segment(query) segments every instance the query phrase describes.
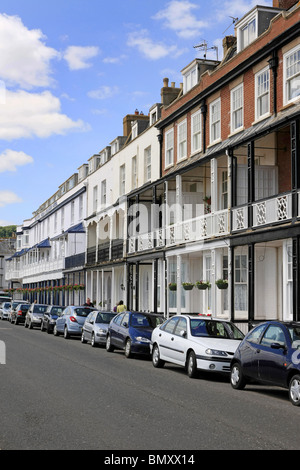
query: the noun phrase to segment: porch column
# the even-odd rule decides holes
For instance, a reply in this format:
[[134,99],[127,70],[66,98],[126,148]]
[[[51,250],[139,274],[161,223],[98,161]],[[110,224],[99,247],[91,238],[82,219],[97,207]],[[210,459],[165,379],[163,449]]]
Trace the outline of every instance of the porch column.
[[175,236],[176,242],[180,242],[182,240],[183,236],[182,225],[181,223],[183,219],[183,209],[182,188],[182,179],[181,175],[176,175],[176,219],[175,232]]
[[299,287],[298,287],[300,267],[300,254],[299,245],[300,241],[299,237],[294,237],[292,240],[292,266],[293,286],[292,307],[293,317],[293,321],[300,321],[300,316]]
[[297,219],[298,211],[298,190],[300,187],[300,165],[299,161],[300,157],[300,149],[299,140],[300,136],[299,125],[299,120],[294,120],[296,121],[291,122],[290,128],[291,144],[291,157],[292,179],[291,183],[292,189],[292,217],[295,221]]
[[255,178],[254,155],[254,143],[253,141],[249,143],[248,144],[247,162],[248,176],[248,226],[252,228],[253,222],[253,214],[252,203],[254,202],[255,198],[255,184],[254,186]]
[[254,310],[255,306],[254,298],[255,292],[255,245],[256,244],[252,243],[248,245],[248,313],[249,329],[251,329],[251,323],[255,318],[255,314]]
[[136,274],[135,285],[135,310],[138,311],[139,309],[139,262],[137,262],[136,265],[136,271],[135,276]]
[[215,212],[217,210],[218,204],[218,181],[217,172],[218,168],[217,159],[212,157],[211,162],[211,212]]
[[158,258],[154,259],[152,264],[153,278],[153,290],[154,288],[153,295],[153,310],[156,314],[157,310],[158,300],[157,292],[158,270]]
[[182,259],[181,255],[179,255],[176,257],[177,263],[177,278],[176,283],[177,281],[176,300],[177,314],[181,314],[181,284],[182,280],[181,276],[182,272],[181,268],[182,266]]

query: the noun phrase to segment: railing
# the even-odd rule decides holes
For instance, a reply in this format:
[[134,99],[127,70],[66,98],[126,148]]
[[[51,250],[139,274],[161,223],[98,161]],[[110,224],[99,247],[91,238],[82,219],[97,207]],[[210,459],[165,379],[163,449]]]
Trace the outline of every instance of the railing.
[[[258,227],[269,224],[289,220],[292,216],[292,196],[291,193],[284,194],[258,201],[252,204],[251,208],[253,212],[253,227]],[[232,209],[232,230],[235,231],[243,230],[248,228],[248,205],[239,207]]]
[[213,213],[207,214],[171,225],[170,225],[165,229],[161,228],[154,231],[129,238],[128,249],[129,254],[142,251],[165,246],[171,246],[177,244],[185,243],[193,241],[198,241],[209,238],[225,235],[229,233],[229,212],[227,208],[226,210],[218,211]]

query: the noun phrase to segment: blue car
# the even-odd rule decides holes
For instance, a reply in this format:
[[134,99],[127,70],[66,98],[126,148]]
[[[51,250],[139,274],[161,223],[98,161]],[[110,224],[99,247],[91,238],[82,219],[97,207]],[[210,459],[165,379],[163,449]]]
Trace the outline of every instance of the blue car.
[[90,307],[82,306],[67,306],[63,311],[57,318],[55,323],[53,332],[54,336],[58,336],[62,333],[66,340],[72,336],[81,336],[82,332],[83,325],[86,319],[90,312],[96,309]]
[[163,316],[159,314],[153,314],[141,312],[130,312],[126,311],[116,315],[109,325],[106,340],[106,351],[111,352],[115,349],[119,349],[124,350],[126,358],[128,358],[135,354],[150,354],[151,335],[154,328],[163,322]]
[[234,389],[243,389],[248,383],[255,382],[282,387],[289,390],[289,398],[292,404],[296,406],[300,406],[300,322],[290,322],[268,321],[257,326],[248,333],[237,349],[231,362],[231,371],[230,376],[231,384]]

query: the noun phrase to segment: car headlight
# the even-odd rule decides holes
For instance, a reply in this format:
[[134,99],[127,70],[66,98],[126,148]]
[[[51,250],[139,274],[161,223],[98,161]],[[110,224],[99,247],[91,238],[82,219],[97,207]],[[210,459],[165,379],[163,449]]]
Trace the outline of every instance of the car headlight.
[[104,329],[100,328],[99,331],[100,334],[106,334],[107,333],[107,329]]
[[227,356],[227,353],[225,351],[217,350],[209,348],[205,350],[206,354],[216,356]]
[[150,343],[150,340],[147,338],[141,336],[137,336],[139,337],[136,337],[136,340],[140,342]]

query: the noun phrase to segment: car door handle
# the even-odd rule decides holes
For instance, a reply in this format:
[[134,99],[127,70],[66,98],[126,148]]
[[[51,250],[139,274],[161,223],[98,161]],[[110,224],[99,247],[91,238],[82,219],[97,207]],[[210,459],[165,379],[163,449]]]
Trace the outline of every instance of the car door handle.
[[256,354],[260,353],[260,352],[259,348],[257,351],[256,349]]
[[160,333],[159,336],[160,337],[163,335]]
[[174,339],[174,337],[172,337],[171,340],[172,342]]

